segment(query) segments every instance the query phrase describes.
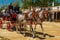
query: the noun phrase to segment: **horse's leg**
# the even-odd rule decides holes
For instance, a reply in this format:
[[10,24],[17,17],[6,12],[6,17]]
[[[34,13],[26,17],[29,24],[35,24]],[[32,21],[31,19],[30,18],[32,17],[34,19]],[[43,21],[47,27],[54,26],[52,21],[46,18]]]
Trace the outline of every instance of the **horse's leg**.
[[25,37],[26,32],[26,28],[27,24],[26,25],[26,20],[24,20],[22,24],[24,25],[22,25],[23,27],[23,34]]
[[30,32],[32,32],[33,31],[32,24],[30,24]]
[[33,30],[32,24],[33,23],[29,22],[30,28],[30,32],[32,32],[33,38],[35,37],[34,28]]
[[18,34],[19,25],[17,23],[16,31]]
[[34,31],[33,30],[32,26],[32,22],[30,21],[28,21],[30,26],[30,32]]
[[44,31],[44,29],[42,23],[40,23],[41,29],[42,29],[43,37],[45,36]]
[[18,18],[16,22],[17,22],[16,32],[18,33],[19,25],[19,23]]
[[16,30],[17,29],[16,31],[19,33],[21,33],[21,23],[19,21],[19,25],[18,23]]
[[22,23],[20,21],[19,25],[19,29],[17,29],[21,32],[19,33],[22,33],[21,27],[22,29]]
[[24,33],[23,31],[25,37],[26,32],[26,28],[27,26],[25,22],[24,25]]
[[21,22],[18,22],[16,29],[17,34],[18,33],[21,33]]
[[35,38],[36,34],[36,25],[38,24],[34,23],[35,25],[34,29],[33,30],[33,38]]

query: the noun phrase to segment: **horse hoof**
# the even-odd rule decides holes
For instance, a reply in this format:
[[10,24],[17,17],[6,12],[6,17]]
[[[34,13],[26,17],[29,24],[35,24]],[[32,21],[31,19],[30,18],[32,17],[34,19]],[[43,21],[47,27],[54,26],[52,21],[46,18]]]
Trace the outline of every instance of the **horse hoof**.
[[37,36],[33,35],[33,39],[34,38]]
[[25,38],[26,36],[25,32],[24,34],[23,34]]
[[46,37],[45,33],[43,36],[44,37]]
[[32,37],[35,38],[35,37],[36,36]]

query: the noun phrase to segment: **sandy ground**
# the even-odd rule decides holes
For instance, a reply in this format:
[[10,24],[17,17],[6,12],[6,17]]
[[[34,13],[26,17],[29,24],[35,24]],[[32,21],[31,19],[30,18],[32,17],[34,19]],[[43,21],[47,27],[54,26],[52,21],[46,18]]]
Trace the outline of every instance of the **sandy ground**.
[[22,34],[18,34],[16,31],[12,32],[5,29],[0,29],[0,40],[9,40],[7,39],[12,40],[60,40],[60,23],[58,22],[43,22],[44,32],[46,36],[45,37],[45,38],[42,37],[42,33],[41,28],[38,24],[37,26],[36,33],[36,38],[34,38],[30,37],[31,33],[27,34],[29,35],[25,34],[28,36],[24,37]]

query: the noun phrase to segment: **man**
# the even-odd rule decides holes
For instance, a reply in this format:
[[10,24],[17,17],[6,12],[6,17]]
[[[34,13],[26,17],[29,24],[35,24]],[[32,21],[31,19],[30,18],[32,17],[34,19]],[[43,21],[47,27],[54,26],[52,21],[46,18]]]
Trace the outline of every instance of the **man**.
[[12,21],[16,22],[17,18],[16,20],[17,16],[17,14],[15,13],[16,14],[12,14]]
[[13,12],[13,6],[11,2],[10,5],[8,7],[9,13],[12,14]]
[[13,11],[13,6],[11,2],[10,5],[8,7],[9,11],[11,8]]
[[19,14],[20,10],[19,12],[19,5],[17,3],[16,6],[14,8],[15,13]]

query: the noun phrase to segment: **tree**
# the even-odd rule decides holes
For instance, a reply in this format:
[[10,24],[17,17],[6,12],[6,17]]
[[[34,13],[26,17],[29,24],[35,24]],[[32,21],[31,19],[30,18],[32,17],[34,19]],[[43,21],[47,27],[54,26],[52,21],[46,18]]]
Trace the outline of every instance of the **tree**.
[[52,6],[52,2],[54,2],[55,6],[59,6],[60,4],[59,5],[58,0],[21,0],[23,4],[22,7],[23,8],[27,8],[31,6],[36,7],[36,6],[41,7],[45,7]]
[[35,5],[33,1],[34,0],[24,0],[23,3],[22,7],[25,8],[27,8],[31,6],[35,6]]
[[30,6],[36,7],[37,6],[41,7],[48,6],[48,1],[46,0],[26,0],[23,2],[23,6],[21,7],[26,7],[26,8]]
[[49,0],[50,4],[50,6],[52,6],[52,2],[54,2],[54,6],[59,6],[59,4],[58,0]]

